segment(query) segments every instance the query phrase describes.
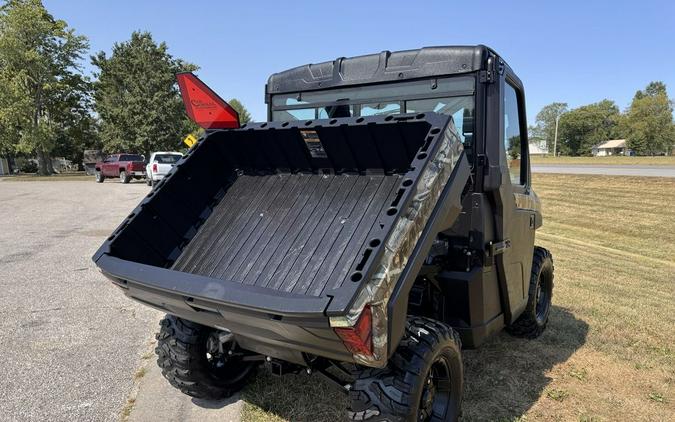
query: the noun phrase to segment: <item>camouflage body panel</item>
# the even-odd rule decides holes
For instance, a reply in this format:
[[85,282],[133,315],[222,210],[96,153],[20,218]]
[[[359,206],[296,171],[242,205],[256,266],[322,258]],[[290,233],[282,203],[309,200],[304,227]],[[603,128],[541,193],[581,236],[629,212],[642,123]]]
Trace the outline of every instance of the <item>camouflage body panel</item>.
[[384,244],[384,252],[373,276],[359,293],[350,312],[345,316],[330,318],[330,325],[334,327],[354,326],[363,309],[369,303],[371,307],[373,324],[372,331],[373,356],[355,355],[354,358],[357,363],[373,367],[385,367],[387,360],[388,325],[387,305],[391,295],[438,201],[463,150],[461,139],[451,117],[445,129],[437,151],[427,164],[417,183],[413,197],[408,206],[396,223]]

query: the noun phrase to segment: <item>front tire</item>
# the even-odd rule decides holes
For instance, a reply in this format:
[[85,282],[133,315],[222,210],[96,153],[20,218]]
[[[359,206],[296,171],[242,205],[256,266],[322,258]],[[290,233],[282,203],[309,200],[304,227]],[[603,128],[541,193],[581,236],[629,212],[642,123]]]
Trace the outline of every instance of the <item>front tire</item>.
[[385,369],[365,369],[358,373],[350,391],[351,406],[348,412],[348,420],[373,422],[378,421],[457,421],[460,415],[463,390],[463,365],[461,355],[461,342],[457,333],[450,327],[436,320],[420,317],[410,317],[407,323],[405,335]]
[[[192,397],[207,399],[219,399],[227,397],[244,387],[249,377],[255,371],[255,367],[252,363],[241,360],[241,353],[228,354],[227,350],[221,348],[222,353],[214,348],[213,335],[217,336],[219,331],[168,314],[160,323],[160,331],[157,335],[158,344],[155,350],[158,357],[157,362],[161,369],[163,375],[173,387]],[[229,350],[237,351],[234,347]]]
[[551,253],[546,249],[539,247],[535,247],[532,266],[531,277],[528,293],[528,302],[525,310],[514,323],[507,327],[507,331],[514,336],[532,339],[540,336],[546,328],[551,308],[551,304],[554,279],[554,267]]
[[95,174],[95,179],[97,183],[103,183],[105,179],[106,178],[102,175],[101,171],[96,171]]

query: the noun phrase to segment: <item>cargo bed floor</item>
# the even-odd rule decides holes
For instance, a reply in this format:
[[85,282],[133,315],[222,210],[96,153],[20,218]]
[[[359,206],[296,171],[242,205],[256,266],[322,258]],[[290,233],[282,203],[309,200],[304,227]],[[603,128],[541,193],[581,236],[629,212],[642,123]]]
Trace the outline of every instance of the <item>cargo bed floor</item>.
[[332,175],[310,174],[277,174],[264,176],[242,175],[238,177],[175,263],[173,269],[184,272],[284,291],[320,297],[323,291],[340,287],[346,278],[354,262],[363,258],[359,252],[368,240],[366,236],[381,214],[395,198],[401,175]]

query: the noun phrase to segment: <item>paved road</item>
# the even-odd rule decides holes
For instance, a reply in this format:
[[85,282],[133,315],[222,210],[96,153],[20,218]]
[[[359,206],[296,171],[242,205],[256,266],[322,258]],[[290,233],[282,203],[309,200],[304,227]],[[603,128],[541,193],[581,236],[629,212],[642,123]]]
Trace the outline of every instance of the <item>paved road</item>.
[[619,176],[635,176],[658,177],[675,177],[675,166],[645,166],[623,165],[590,165],[582,164],[578,165],[572,164],[532,164],[532,172],[537,173],[553,173],[576,174],[606,175]]
[[227,399],[215,401],[209,401],[189,398],[174,388],[161,376],[161,371],[153,359],[146,364],[148,372],[141,380],[134,395],[135,401],[127,422],[183,422],[187,421],[204,422],[239,422],[243,405],[243,401],[236,395]]
[[[149,352],[161,314],[127,299],[98,272],[90,258],[101,243],[149,190],[142,182],[127,185],[111,182],[97,184],[92,181],[19,182],[0,180],[0,368],[2,375],[0,386],[0,419],[4,421],[118,421],[129,396],[138,400],[130,416],[137,410],[144,420],[203,420],[206,407],[224,416],[221,420],[235,419],[223,404],[193,403],[187,396],[171,395],[172,406],[158,414],[146,409],[157,409],[168,394],[158,371],[151,368],[143,378],[134,377],[140,365],[155,366],[154,357],[142,359],[142,354]],[[153,391],[161,395],[155,398]]]

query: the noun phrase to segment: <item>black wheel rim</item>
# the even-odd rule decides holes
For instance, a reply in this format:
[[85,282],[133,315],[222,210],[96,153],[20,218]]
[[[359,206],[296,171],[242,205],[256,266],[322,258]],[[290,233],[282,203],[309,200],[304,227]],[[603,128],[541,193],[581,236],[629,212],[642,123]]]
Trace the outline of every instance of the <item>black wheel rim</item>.
[[535,312],[537,323],[541,325],[547,320],[550,309],[552,289],[552,273],[543,268],[538,280],[535,301]]
[[218,372],[223,371],[228,361],[228,352],[229,348],[219,345],[219,341],[216,334],[212,334],[207,338],[206,353],[206,358],[209,366],[213,371]]
[[432,364],[426,378],[424,380],[424,385],[420,401],[418,421],[443,420],[449,409],[451,403],[452,393],[451,373],[450,366],[446,358],[442,356],[436,359]]
[[250,366],[242,362],[240,353],[235,353],[235,342],[230,342],[226,343],[219,347],[219,341],[216,333],[212,333],[206,340],[206,346],[205,355],[207,364],[209,368],[209,373],[213,379],[224,381],[231,383],[244,378],[247,374]]

